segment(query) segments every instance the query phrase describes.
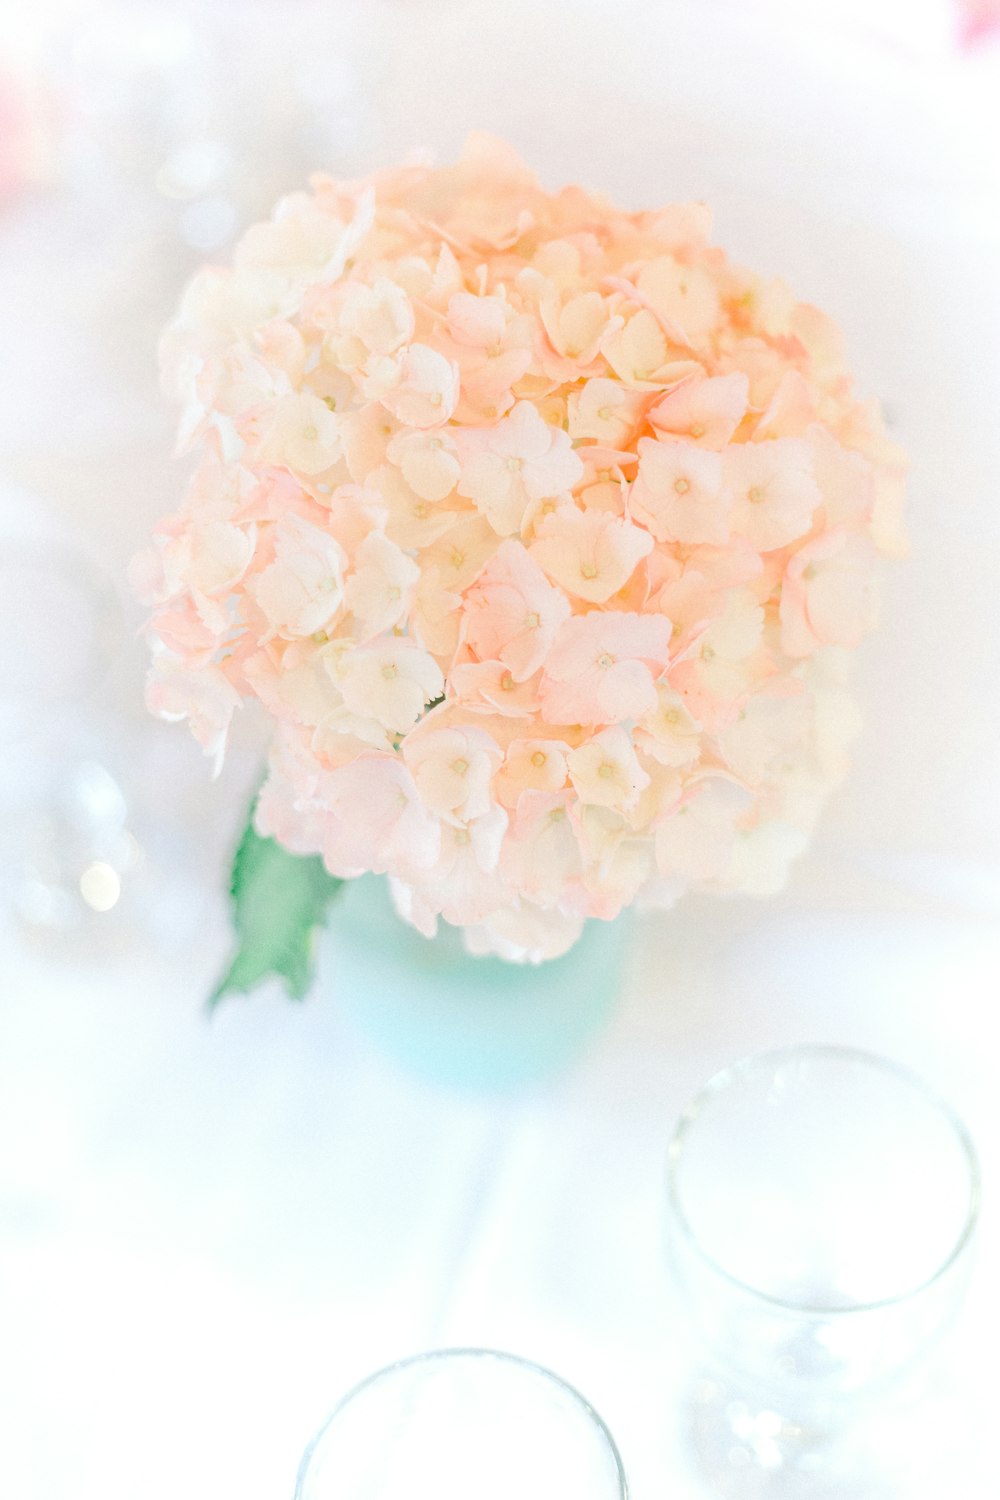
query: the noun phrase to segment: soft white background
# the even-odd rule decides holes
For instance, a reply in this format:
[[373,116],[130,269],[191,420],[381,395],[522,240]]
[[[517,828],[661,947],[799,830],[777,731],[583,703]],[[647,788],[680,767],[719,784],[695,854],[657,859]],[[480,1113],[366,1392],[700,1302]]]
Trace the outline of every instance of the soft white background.
[[[1000,990],[1000,611],[1000,349],[999,44],[960,51],[952,9],[941,0],[831,5],[665,0],[415,0],[191,6],[35,5],[27,18],[7,0],[0,18],[6,66],[22,77],[41,62],[62,103],[29,191],[0,205],[0,532],[71,536],[106,568],[124,595],[125,626],[107,682],[45,731],[53,766],[83,734],[124,784],[144,858],[114,911],[60,943],[0,917],[0,1494],[23,1500],[207,1500],[287,1496],[308,1433],[347,1384],[389,1358],[445,1341],[496,1343],[549,1363],[590,1394],[619,1439],[638,1499],[699,1494],[683,1463],[675,1424],[685,1360],[660,1261],[660,1184],[664,1140],[685,1099],[717,1067],[761,1046],[814,1039],[868,1045],[916,1067],[956,1099],[979,1139],[987,1172],[982,1255],[968,1309],[937,1369],[935,1419],[887,1424],[884,1441],[908,1498],[995,1495],[992,1413],[1000,1235],[992,1197],[1000,1140],[995,1081]],[[472,126],[507,134],[550,185],[579,178],[636,207],[693,195],[713,204],[718,242],[831,311],[843,325],[862,390],[880,394],[912,459],[910,559],[889,573],[882,629],[859,663],[866,726],[853,769],[785,897],[769,903],[693,901],[639,930],[620,1010],[583,1064],[545,1087],[507,1101],[457,1095],[404,1075],[350,1028],[327,993],[296,1009],[267,992],[206,1022],[201,1004],[227,949],[222,877],[258,752],[248,729],[216,786],[181,730],[147,724],[141,706],[142,655],[121,569],[181,486],[152,360],[155,336],[190,269],[315,166],[356,173],[425,145],[448,157]],[[161,171],[186,144],[223,145],[225,165],[194,201],[163,197]],[[0,839],[29,780],[20,748],[2,766]],[[24,652],[36,649],[32,620],[22,620]]]

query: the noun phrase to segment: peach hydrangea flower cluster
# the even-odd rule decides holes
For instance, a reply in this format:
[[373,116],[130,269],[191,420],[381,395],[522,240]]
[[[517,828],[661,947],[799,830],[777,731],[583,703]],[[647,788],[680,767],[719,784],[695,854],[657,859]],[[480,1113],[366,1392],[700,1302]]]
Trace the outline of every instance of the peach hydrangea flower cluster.
[[709,243],[709,212],[699,204],[631,214],[575,186],[550,195],[503,144],[475,137],[454,167],[413,164],[355,184],[319,177],[244,235],[231,268],[207,268],[193,280],[163,346],[168,387],[182,403],[181,446],[199,453],[186,501],[133,566],[134,585],[152,607],[150,705],[164,717],[185,718],[207,751],[220,757],[235,708],[255,698],[274,722],[269,778],[257,806],[257,828],[296,852],[320,854],[334,875],[387,874],[401,915],[430,936],[439,918],[462,927],[470,950],[536,960],[566,951],[588,918],[610,919],[632,901],[664,906],[691,885],[765,893],[778,887],[843,766],[855,716],[846,685],[846,660],[872,623],[877,553],[900,551],[901,455],[885,436],[877,407],[856,401],[832,323],[783,287],[738,268]]

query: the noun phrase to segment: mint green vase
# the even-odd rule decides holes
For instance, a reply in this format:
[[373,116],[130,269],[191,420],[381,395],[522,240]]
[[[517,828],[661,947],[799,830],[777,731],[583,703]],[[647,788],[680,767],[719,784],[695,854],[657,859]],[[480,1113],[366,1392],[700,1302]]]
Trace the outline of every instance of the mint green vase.
[[460,931],[441,922],[437,937],[428,941],[396,915],[385,879],[368,876],[349,882],[332,909],[322,952],[322,972],[333,1001],[354,1025],[399,1065],[431,1081],[478,1090],[512,1090],[551,1075],[577,1058],[607,1022],[618,998],[631,925],[627,913],[612,922],[589,921],[576,945],[565,956],[539,964],[512,964],[493,957],[473,957],[465,951]]

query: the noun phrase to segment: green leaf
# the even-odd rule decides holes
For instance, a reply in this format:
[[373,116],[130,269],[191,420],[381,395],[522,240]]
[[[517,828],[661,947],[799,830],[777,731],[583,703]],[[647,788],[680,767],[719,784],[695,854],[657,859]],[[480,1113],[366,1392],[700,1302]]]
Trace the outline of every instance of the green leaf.
[[329,874],[319,856],[292,854],[271,838],[260,836],[253,827],[253,808],[234,859],[230,889],[238,951],[209,999],[212,1009],[226,994],[247,992],[269,977],[280,977],[290,998],[303,999],[313,977],[316,932],[324,920],[328,907],[346,882]]

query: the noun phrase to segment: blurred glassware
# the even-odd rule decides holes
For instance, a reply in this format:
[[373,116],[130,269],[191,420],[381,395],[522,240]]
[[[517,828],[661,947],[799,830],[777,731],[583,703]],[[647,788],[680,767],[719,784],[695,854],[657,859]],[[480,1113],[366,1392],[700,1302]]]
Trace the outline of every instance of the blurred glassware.
[[117,906],[125,878],[141,861],[141,850],[128,825],[128,810],[123,789],[104,761],[104,752],[88,701],[106,674],[123,639],[124,625],[119,599],[109,579],[82,551],[63,540],[38,534],[5,538],[0,549],[0,746],[4,773],[0,790],[4,829],[0,891],[22,930],[47,936],[80,934]]
[[920,1080],[878,1056],[836,1047],[801,1047],[745,1059],[715,1077],[682,1115],[668,1151],[668,1229],[672,1267],[707,1365],[690,1407],[696,1458],[718,1495],[874,1500],[893,1493],[891,1474],[879,1476],[877,1455],[865,1450],[862,1420],[874,1400],[900,1384],[947,1326],[965,1286],[978,1211],[979,1175],[975,1150],[961,1119]]
[[120,784],[99,760],[70,757],[66,760],[43,758],[33,794],[13,821],[16,840],[14,862],[5,872],[9,901],[21,926],[47,935],[74,935],[92,923],[93,918],[111,912],[118,904],[126,877],[140,864],[142,852],[127,823],[128,809]]
[[403,1360],[365,1379],[341,1401],[302,1458],[294,1500],[429,1500],[627,1500],[627,1484],[620,1457],[607,1427],[583,1396],[552,1372],[510,1354],[480,1349],[444,1349]]
[[89,223],[101,222],[101,264],[92,286],[91,302],[101,323],[103,353],[152,383],[156,338],[176,305],[179,288],[208,255],[222,258],[239,232],[269,213],[276,199],[305,186],[312,171],[355,174],[370,115],[370,100],[362,85],[362,54],[375,38],[352,5],[297,0],[279,5],[273,0],[198,0],[107,0],[51,31],[44,61],[64,103],[61,173],[69,193],[87,203]]
[[[354,59],[360,44],[351,7],[312,0],[193,3],[189,0],[107,0],[53,38],[53,59],[66,84],[71,128],[66,138],[67,166],[113,192],[156,194],[181,208],[170,211],[182,239],[200,254],[225,242],[228,236],[186,235],[184,206],[220,193],[231,195],[234,211],[267,212],[278,194],[303,184],[306,172],[343,164],[362,139],[364,115]],[[229,233],[242,226],[234,219]]]
[[0,547],[0,700],[8,710],[38,709],[41,704],[78,701],[97,686],[106,673],[123,635],[123,616],[117,593],[107,576],[82,550],[56,538],[23,537],[4,538]]

